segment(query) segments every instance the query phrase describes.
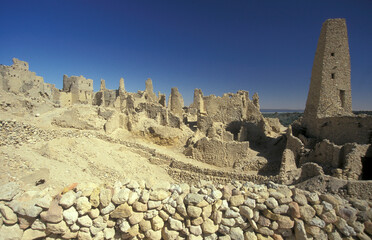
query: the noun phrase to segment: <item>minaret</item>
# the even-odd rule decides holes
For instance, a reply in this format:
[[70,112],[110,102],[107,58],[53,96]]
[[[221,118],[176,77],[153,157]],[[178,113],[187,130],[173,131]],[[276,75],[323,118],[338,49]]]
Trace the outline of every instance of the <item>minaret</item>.
[[100,91],[102,91],[106,90],[105,84],[105,80],[103,79],[101,79],[100,87]]
[[120,78],[119,87],[119,92],[125,92],[124,78]]
[[350,76],[350,57],[346,23],[345,19],[328,19],[323,24],[318,42],[313,65],[310,86],[303,121],[305,125],[312,125],[313,120],[320,118],[347,115],[352,115],[352,106]]

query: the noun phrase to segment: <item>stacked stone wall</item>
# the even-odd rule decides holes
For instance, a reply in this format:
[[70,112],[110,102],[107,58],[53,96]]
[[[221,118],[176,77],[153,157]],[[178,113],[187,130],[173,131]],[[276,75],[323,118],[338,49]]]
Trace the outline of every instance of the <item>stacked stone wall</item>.
[[89,183],[79,185],[73,184],[54,196],[49,195],[45,189],[40,191],[21,191],[19,185],[13,182],[0,186],[0,239],[37,239],[41,238],[52,239],[313,239],[370,239],[372,232],[372,211],[368,201],[357,199],[344,200],[335,195],[310,192],[269,182],[265,185],[258,185],[251,182],[242,183],[235,181],[226,185],[214,185],[209,182],[202,182],[196,186],[184,184],[155,183],[140,181],[124,180],[116,183],[111,187],[104,187]]

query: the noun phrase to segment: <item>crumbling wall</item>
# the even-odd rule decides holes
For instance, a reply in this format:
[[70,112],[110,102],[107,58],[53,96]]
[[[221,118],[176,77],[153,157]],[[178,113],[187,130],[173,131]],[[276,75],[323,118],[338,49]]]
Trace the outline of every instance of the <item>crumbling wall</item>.
[[355,116],[349,116],[329,117],[325,118],[315,119],[312,125],[307,125],[306,133],[311,137],[315,137],[321,139],[327,139],[336,144],[341,145],[354,142],[361,144],[368,144],[372,143],[372,117],[365,115],[359,115]]
[[91,104],[92,104],[93,94],[93,80],[91,79],[86,79],[85,77],[81,76],[73,76],[69,77],[65,74],[63,77],[63,91],[66,92],[70,92],[71,94],[71,98],[72,104],[78,103]]
[[17,93],[23,93],[32,97],[39,97],[48,92],[48,97],[51,97],[51,92],[52,86],[46,85],[45,86],[43,77],[37,76],[35,72],[29,71],[29,66],[27,62],[12,58],[13,64],[10,66],[0,65],[0,88],[6,91]]

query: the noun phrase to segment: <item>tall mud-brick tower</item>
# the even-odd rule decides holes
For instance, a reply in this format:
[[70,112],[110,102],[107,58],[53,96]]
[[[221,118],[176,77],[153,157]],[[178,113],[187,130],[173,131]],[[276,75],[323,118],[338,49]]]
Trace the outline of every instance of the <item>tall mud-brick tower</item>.
[[323,24],[318,42],[317,48],[313,65],[310,85],[303,122],[305,125],[312,125],[314,120],[319,118],[352,115],[351,85],[350,82],[350,60],[348,40],[346,23],[345,19],[328,19]]

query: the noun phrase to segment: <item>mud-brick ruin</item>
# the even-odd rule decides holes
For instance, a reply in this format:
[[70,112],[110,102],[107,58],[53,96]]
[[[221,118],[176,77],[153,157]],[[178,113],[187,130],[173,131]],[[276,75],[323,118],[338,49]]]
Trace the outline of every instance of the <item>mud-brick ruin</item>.
[[101,79],[99,92],[93,92],[93,80],[80,76],[63,76],[63,89],[58,89],[30,70],[28,63],[14,58],[11,66],[0,65],[0,156],[3,172],[0,177],[0,239],[234,239],[276,239],[372,239],[372,183],[369,172],[372,160],[372,117],[352,114],[350,59],[346,23],[344,19],[328,19],[323,25],[316,50],[306,108],[303,116],[287,128],[281,125],[278,119],[264,117],[260,111],[259,96],[243,90],[218,96],[204,96],[201,89],[195,89],[193,103],[185,107],[183,97],[176,87],[172,87],[170,96],[154,92],[152,79],[145,80],[144,89],[134,93],[126,91],[124,78],[120,78],[118,89],[106,89],[105,79]]

